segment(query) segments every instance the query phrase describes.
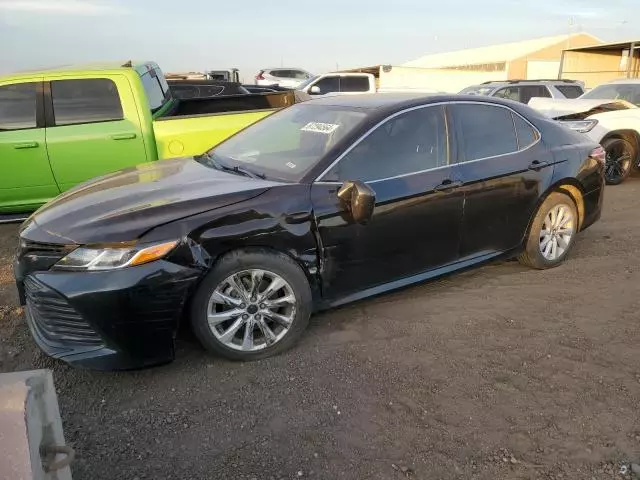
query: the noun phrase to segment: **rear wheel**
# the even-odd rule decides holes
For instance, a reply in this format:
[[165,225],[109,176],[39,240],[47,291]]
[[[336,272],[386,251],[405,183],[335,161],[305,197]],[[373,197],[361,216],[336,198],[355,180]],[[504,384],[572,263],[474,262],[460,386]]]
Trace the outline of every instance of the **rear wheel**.
[[521,263],[530,267],[538,269],[546,269],[556,267],[564,261],[573,245],[578,231],[578,216],[574,202],[569,196],[555,191],[549,195],[538,209],[530,230],[525,246],[525,251],[517,258]]
[[260,251],[237,251],[223,257],[201,284],[192,302],[191,321],[194,332],[205,348],[213,353],[232,360],[257,360],[275,355],[288,349],[294,344],[308,325],[311,309],[311,292],[304,272],[292,259],[283,254]]
[[637,156],[636,147],[630,142],[621,138],[611,138],[604,141],[602,145],[606,152],[605,177],[606,183],[610,185],[617,185],[623,182],[630,174],[632,170],[633,164]]

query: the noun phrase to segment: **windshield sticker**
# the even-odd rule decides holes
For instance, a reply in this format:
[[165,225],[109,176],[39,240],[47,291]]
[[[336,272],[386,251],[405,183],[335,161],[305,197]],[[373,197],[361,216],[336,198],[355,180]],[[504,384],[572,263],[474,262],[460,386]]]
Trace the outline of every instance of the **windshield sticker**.
[[336,130],[339,126],[338,124],[334,124],[315,122],[310,122],[300,129],[302,131],[313,132],[326,134],[330,134]]
[[287,166],[292,169],[294,169],[298,166],[297,165],[291,162],[287,162],[286,165]]

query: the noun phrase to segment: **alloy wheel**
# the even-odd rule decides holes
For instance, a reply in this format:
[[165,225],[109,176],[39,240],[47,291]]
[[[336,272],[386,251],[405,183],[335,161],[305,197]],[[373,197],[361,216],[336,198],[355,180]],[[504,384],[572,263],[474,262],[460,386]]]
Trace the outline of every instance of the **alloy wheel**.
[[571,244],[571,240],[575,232],[575,221],[573,211],[568,205],[562,204],[557,204],[550,210],[545,218],[539,237],[539,243],[540,251],[545,259],[550,261],[554,261],[563,256]]
[[623,143],[619,141],[614,143],[607,151],[606,155],[605,174],[606,180],[615,182],[620,179],[625,177],[628,171],[630,170],[632,161],[632,156]]
[[289,331],[295,317],[297,300],[292,288],[287,281],[275,273],[260,269],[251,269],[232,274],[217,286],[209,299],[207,312],[209,327],[216,338],[227,347],[236,350],[248,352],[262,350],[279,342]]

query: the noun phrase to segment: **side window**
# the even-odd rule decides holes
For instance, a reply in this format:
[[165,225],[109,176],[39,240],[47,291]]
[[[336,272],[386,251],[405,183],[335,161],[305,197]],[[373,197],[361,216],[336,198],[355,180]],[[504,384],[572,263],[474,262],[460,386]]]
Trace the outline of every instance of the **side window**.
[[19,84],[0,86],[0,132],[5,131],[35,128],[37,125],[36,115],[37,83],[21,83]]
[[340,78],[337,76],[328,76],[321,79],[313,85],[319,87],[321,94],[325,94],[329,93],[338,92],[340,91]]
[[275,70],[273,71],[272,72],[272,76],[273,75],[280,78],[290,78],[291,76],[291,71],[287,70]]
[[561,92],[566,98],[570,99],[574,99],[580,97],[584,93],[583,89],[579,86],[575,85],[555,85],[555,88]]
[[369,78],[361,76],[343,76],[340,80],[340,92],[365,92],[369,91]]
[[55,124],[57,126],[120,120],[124,118],[120,99],[115,83],[108,79],[80,79],[78,80],[68,80],[52,81],[51,86]]
[[417,109],[397,116],[378,127],[366,137],[344,157],[338,163],[326,176],[325,180],[336,181],[356,180],[367,181],[374,181],[427,170],[448,165],[448,139],[443,106],[434,106]]
[[457,136],[461,142],[460,161],[471,161],[516,152],[518,148],[515,130],[510,109],[490,105],[470,104],[453,104],[451,107],[456,119]]
[[497,91],[494,96],[501,98],[508,99],[515,101],[520,101],[520,87],[507,87]]
[[538,132],[530,125],[518,114],[512,113],[513,120],[515,125],[519,150],[522,150],[528,147],[534,143],[538,140],[539,136]]
[[303,80],[307,79],[308,77],[308,75],[304,72],[299,70],[296,70],[292,71],[292,77],[296,79]]
[[552,96],[551,95],[547,87],[543,85],[532,85],[521,87],[521,96],[520,101],[526,105],[533,97],[544,97],[548,98]]

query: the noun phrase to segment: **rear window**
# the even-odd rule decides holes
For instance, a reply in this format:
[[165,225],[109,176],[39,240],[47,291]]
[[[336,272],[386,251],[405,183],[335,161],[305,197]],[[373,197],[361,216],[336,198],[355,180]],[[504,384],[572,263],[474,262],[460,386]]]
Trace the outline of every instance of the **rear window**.
[[36,127],[36,101],[37,95],[36,93],[37,83],[20,83],[22,84],[9,85],[0,87],[0,131],[27,129]]
[[565,98],[572,99],[577,98],[584,93],[583,89],[579,86],[575,85],[555,85],[555,88],[562,93]]
[[369,78],[361,76],[343,76],[340,80],[340,92],[365,92],[369,91]]
[[140,77],[148,100],[151,111],[155,112],[160,109],[168,98],[169,87],[161,71],[152,70],[147,72],[146,72]]
[[77,79],[75,80],[60,80],[51,82],[51,87],[54,117],[56,126],[123,120],[123,112],[120,98],[115,83],[109,79]]

